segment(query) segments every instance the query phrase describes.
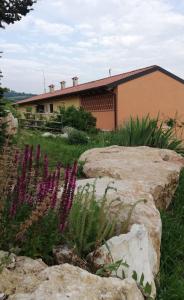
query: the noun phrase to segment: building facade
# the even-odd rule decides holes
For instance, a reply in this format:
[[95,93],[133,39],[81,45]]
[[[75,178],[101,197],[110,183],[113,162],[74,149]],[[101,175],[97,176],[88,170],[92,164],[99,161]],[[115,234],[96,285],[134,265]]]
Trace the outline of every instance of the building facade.
[[159,114],[162,119],[174,118],[177,113],[184,122],[184,80],[162,68],[158,66],[151,66],[149,67],[109,77],[83,84],[78,84],[78,77],[73,77],[73,86],[66,88],[65,82],[61,82],[61,89],[55,91],[53,85],[50,86],[50,92],[17,102],[18,110],[23,113],[30,111],[34,113],[52,114],[58,111],[61,106],[67,107],[73,105],[77,107],[81,106],[86,110],[91,112],[97,118],[97,128],[104,130],[112,130],[120,126],[131,117],[142,117],[148,114],[153,118]]

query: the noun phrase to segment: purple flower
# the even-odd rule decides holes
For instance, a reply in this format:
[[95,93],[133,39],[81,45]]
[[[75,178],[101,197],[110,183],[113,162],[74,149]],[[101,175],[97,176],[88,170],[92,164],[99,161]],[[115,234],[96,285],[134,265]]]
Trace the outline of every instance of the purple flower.
[[61,197],[60,208],[60,231],[63,232],[66,226],[67,217],[68,217],[70,210],[72,206],[75,188],[77,171],[77,162],[75,162],[72,169],[67,166],[65,173],[65,182],[63,192]]
[[[41,158],[41,154],[40,145],[37,146],[36,151],[36,156],[33,155],[33,146],[26,145],[22,156],[19,157],[18,151],[15,155],[14,163],[17,167],[17,174],[18,172],[17,181],[15,187],[12,192],[11,199],[12,197],[12,204],[9,213],[11,217],[15,217],[17,213],[25,203],[29,205],[33,208],[47,197],[49,197],[50,203],[50,208],[55,209],[58,198],[58,194],[61,176],[61,171],[62,165],[59,163],[53,173],[49,173],[49,164],[47,155],[44,155],[43,164],[43,169],[40,173],[40,169],[42,165],[40,160]],[[67,219],[72,206],[74,195],[75,188],[76,184],[77,166],[77,162],[75,162],[71,168],[68,164],[65,170],[64,175],[64,180],[63,191],[61,196],[58,210],[56,210],[59,215],[60,223],[59,227],[62,234],[65,228],[67,223]]]
[[51,199],[51,208],[54,209],[56,205],[58,192],[59,188],[60,177],[61,173],[61,165],[58,165],[57,168],[56,172],[54,174],[55,177],[53,178],[55,179],[53,188],[53,193]]
[[44,164],[43,177],[46,179],[48,176],[48,158],[46,154],[45,153],[44,160]]

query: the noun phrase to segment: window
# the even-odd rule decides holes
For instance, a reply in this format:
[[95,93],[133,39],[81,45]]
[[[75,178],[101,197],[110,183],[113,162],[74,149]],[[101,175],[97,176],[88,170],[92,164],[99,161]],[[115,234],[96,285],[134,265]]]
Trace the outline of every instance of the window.
[[44,105],[43,105],[40,104],[36,106],[36,112],[39,113],[44,113],[45,112],[45,108]]
[[53,104],[50,104],[50,113],[53,113]]

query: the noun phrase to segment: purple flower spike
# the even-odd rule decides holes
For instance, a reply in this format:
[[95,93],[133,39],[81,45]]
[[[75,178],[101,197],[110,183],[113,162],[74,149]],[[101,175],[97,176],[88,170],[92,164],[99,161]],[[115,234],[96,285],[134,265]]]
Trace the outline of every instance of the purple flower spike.
[[75,188],[76,182],[77,166],[77,162],[75,162],[72,169],[67,166],[65,173],[65,182],[63,192],[61,197],[60,210],[60,229],[61,233],[65,230],[67,221],[67,218],[69,214],[70,210],[72,206]]
[[37,145],[36,154],[36,161],[39,161],[40,159],[41,154],[41,150],[40,145]]
[[[36,151],[36,155],[33,155],[33,146],[26,145],[22,155],[16,152],[13,163],[17,169],[17,181],[15,187],[12,192],[11,197],[12,201],[11,206],[9,213],[9,217],[11,218],[15,217],[17,213],[23,206],[25,204],[30,206],[30,212],[36,208],[39,203],[49,198],[50,204],[50,209],[55,209],[57,204],[57,200],[60,202],[58,203],[59,209],[55,211],[58,213],[60,223],[59,228],[61,233],[65,230],[67,223],[67,219],[71,209],[73,201],[75,188],[76,184],[77,166],[77,162],[75,162],[71,168],[68,164],[65,170],[64,175],[64,180],[63,191],[60,199],[58,199],[58,194],[60,186],[61,178],[61,171],[62,165],[59,163],[53,173],[49,173],[49,164],[47,155],[44,156],[42,164],[41,160],[41,156],[40,145],[37,146]],[[41,170],[42,165],[44,166]]]
[[30,172],[32,168],[33,158],[33,145],[32,145],[29,152],[29,170]]
[[44,157],[44,170],[43,177],[46,178],[48,177],[48,158],[46,154]]

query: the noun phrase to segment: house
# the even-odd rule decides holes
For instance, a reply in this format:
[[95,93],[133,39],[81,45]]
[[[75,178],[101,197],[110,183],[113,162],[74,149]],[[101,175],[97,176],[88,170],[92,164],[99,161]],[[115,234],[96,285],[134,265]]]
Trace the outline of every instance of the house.
[[51,114],[56,111],[62,106],[67,107],[73,105],[77,107],[81,106],[86,110],[91,112],[97,118],[97,128],[105,130],[111,130],[119,126],[131,117],[141,117],[150,114],[150,116],[156,116],[159,114],[164,119],[174,118],[177,111],[184,121],[184,80],[159,66],[155,65],[144,68],[97,80],[82,84],[78,84],[78,77],[73,77],[73,87],[66,87],[65,81],[62,81],[60,90],[55,90],[53,85],[49,86],[50,90],[49,92],[17,102],[19,111],[24,112],[31,110],[35,113]]

